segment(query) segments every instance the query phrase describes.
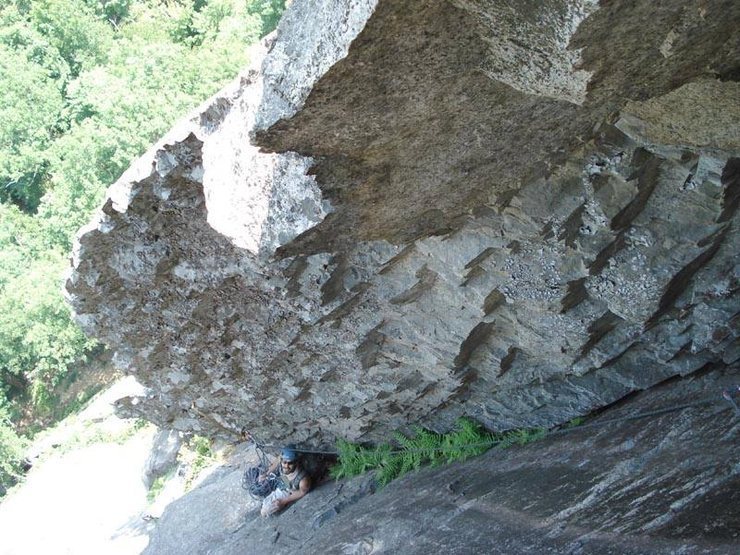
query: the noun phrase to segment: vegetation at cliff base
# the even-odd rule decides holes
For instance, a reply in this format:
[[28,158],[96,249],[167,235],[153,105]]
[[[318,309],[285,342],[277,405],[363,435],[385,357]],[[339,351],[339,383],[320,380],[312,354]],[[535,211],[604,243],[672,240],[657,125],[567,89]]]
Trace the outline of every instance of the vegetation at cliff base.
[[331,470],[331,476],[338,479],[360,475],[370,471],[375,471],[375,477],[379,485],[383,486],[395,479],[411,471],[417,470],[424,466],[436,466],[464,460],[484,453],[493,447],[506,448],[516,445],[522,445],[544,437],[546,432],[542,429],[523,429],[500,433],[490,433],[478,424],[462,417],[457,422],[454,430],[446,434],[438,434],[420,427],[414,427],[412,436],[396,433],[394,437],[397,447],[387,443],[371,447],[365,447],[341,440],[337,444],[338,462]]
[[125,169],[180,118],[228,82],[248,63],[247,47],[276,26],[286,0],[10,0],[0,4],[0,240],[0,484],[9,482],[16,473],[19,440],[15,426],[22,419],[27,430],[43,426],[57,413],[58,390],[70,381],[76,371],[102,349],[83,334],[73,321],[61,290],[74,236],[101,203],[106,189]]
[[5,408],[0,406],[0,495],[4,494],[5,488],[16,481],[22,475],[21,462],[25,445],[24,440],[15,434]]

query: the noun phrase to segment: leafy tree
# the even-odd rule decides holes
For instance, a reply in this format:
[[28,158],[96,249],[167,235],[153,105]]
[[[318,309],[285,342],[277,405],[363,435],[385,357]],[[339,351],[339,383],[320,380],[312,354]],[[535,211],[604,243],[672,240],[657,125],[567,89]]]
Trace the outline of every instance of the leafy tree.
[[73,236],[101,203],[105,189],[139,156],[184,114],[228,82],[247,62],[247,46],[275,26],[284,2],[261,0],[8,0],[0,6],[0,163],[0,401],[9,396],[14,404],[29,398],[40,411],[54,402],[55,390],[96,345],[78,330],[61,295],[61,282]]
[[49,245],[41,233],[38,219],[20,211],[16,206],[0,204],[0,243],[3,247],[0,251],[0,292],[2,292],[8,280],[24,272],[32,261],[41,257],[49,250]]
[[103,63],[111,46],[111,29],[93,13],[85,3],[78,0],[33,0],[28,14],[32,27],[45,37],[67,63],[73,76],[77,75],[82,69]]
[[35,54],[32,48],[15,50],[0,42],[0,87],[4,93],[0,97],[0,182],[0,202],[12,202],[28,212],[35,212],[42,195],[44,182],[47,176],[48,166],[46,152],[59,125],[63,104],[63,98],[57,82],[49,76],[49,69],[28,59]]
[[52,139],[67,130],[68,124],[65,114],[65,93],[70,80],[84,68],[104,61],[111,44],[112,32],[86,5],[78,0],[36,0],[28,3],[17,2],[7,4],[0,12],[0,88],[4,93],[0,100],[0,193],[0,202],[11,201],[30,213],[35,211],[47,185],[49,166],[47,151]]
[[4,383],[30,383],[32,401],[38,409],[49,410],[53,390],[94,345],[93,341],[85,337],[71,319],[70,310],[60,293],[61,285],[61,271],[66,263],[65,257],[48,252],[43,258],[32,261],[26,270],[6,282],[0,297],[0,368]]
[[85,4],[89,6],[94,12],[99,17],[110,23],[116,30],[123,21],[129,18],[132,5],[134,4],[134,0],[85,0]]
[[260,36],[265,36],[275,29],[285,8],[286,0],[255,0],[250,3],[248,10],[250,14],[259,16],[261,23]]
[[68,81],[69,67],[67,63],[61,56],[58,49],[29,21],[30,3],[26,7],[20,2],[11,2],[0,8],[0,43],[16,51],[18,57],[39,65],[48,72],[48,77],[59,82],[60,89]]
[[0,497],[4,494],[5,489],[13,485],[22,475],[21,463],[25,446],[24,440],[17,435],[10,420],[9,412],[0,399]]
[[68,86],[67,107],[71,122],[69,131],[57,139],[49,149],[51,189],[39,207],[39,216],[44,220],[46,232],[57,244],[69,249],[73,233],[86,223],[95,207],[100,204],[105,188],[116,180],[125,169],[198,101],[208,97],[237,73],[247,60],[244,45],[257,39],[257,22],[251,19],[244,20],[245,15],[232,16],[224,9],[205,26],[218,30],[202,32],[207,39],[197,50],[185,44],[173,43],[168,29],[158,19],[142,17],[122,28],[116,39],[116,49],[109,54],[107,64],[84,71]]

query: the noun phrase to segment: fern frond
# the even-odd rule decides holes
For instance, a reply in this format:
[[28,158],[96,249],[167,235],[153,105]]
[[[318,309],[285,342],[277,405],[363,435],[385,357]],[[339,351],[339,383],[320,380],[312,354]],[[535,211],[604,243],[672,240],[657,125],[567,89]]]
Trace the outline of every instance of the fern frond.
[[338,463],[330,471],[330,475],[336,479],[357,476],[371,470],[376,470],[376,480],[381,487],[398,477],[427,465],[435,466],[441,464],[464,460],[481,454],[493,447],[504,449],[516,445],[522,445],[541,438],[547,433],[544,429],[524,429],[514,430],[503,433],[489,433],[480,425],[470,419],[462,418],[457,421],[453,431],[446,434],[439,434],[417,426],[412,429],[412,435],[405,435],[397,431],[392,435],[400,448],[396,449],[389,444],[380,444],[373,448],[366,448],[341,440],[337,441]]

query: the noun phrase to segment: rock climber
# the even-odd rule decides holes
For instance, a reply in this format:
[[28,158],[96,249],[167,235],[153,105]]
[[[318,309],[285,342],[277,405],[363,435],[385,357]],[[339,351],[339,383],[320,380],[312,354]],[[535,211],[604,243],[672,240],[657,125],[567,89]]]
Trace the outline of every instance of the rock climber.
[[283,509],[306,495],[311,489],[311,478],[301,464],[300,458],[295,448],[290,445],[282,449],[280,458],[273,463],[264,473],[259,475],[259,481],[267,480],[270,473],[274,474],[277,480],[277,488],[263,500],[261,512],[262,517],[271,515]]

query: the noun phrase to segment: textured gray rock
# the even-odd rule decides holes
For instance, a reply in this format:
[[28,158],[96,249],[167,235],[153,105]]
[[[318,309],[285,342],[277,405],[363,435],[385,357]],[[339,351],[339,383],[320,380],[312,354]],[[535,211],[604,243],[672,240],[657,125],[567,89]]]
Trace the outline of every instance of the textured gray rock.
[[116,350],[116,362],[149,388],[149,394],[121,404],[124,414],[145,416],[164,428],[233,437],[246,429],[256,437],[326,446],[335,439],[378,440],[413,422],[444,431],[462,414],[495,429],[557,424],[674,377],[717,366],[735,368],[740,357],[737,320],[740,86],[737,82],[739,5],[735,2],[641,1],[630,4],[556,1],[524,3],[460,1],[296,2],[292,3],[274,39],[255,50],[255,66],[159,143],[114,185],[98,219],[80,234],[67,291],[81,325]]
[[144,466],[142,477],[145,487],[149,490],[156,479],[164,476],[169,472],[175,469],[177,462],[177,458],[182,442],[182,436],[180,432],[169,430],[160,430],[154,438],[150,454]]
[[[204,483],[189,493],[168,505],[158,522],[154,533],[150,533],[149,545],[144,552],[152,554],[179,553],[203,554],[213,552],[213,548],[228,540],[231,535],[242,527],[246,518],[259,518],[259,504],[247,496],[246,492],[241,488],[241,472],[234,468],[222,467],[206,479]],[[250,553],[248,549],[242,553]]]
[[249,450],[210,484],[193,491],[167,508],[151,536],[147,553],[162,555],[189,553],[233,554],[254,553],[390,553],[511,554],[515,553],[624,554],[735,554],[739,545],[740,471],[737,460],[740,420],[720,396],[718,387],[736,385],[736,375],[716,371],[664,384],[607,410],[586,425],[523,447],[493,451],[470,461],[408,475],[374,494],[367,477],[338,483],[328,481],[275,518],[261,519],[252,500],[234,494],[236,479],[249,457]]

